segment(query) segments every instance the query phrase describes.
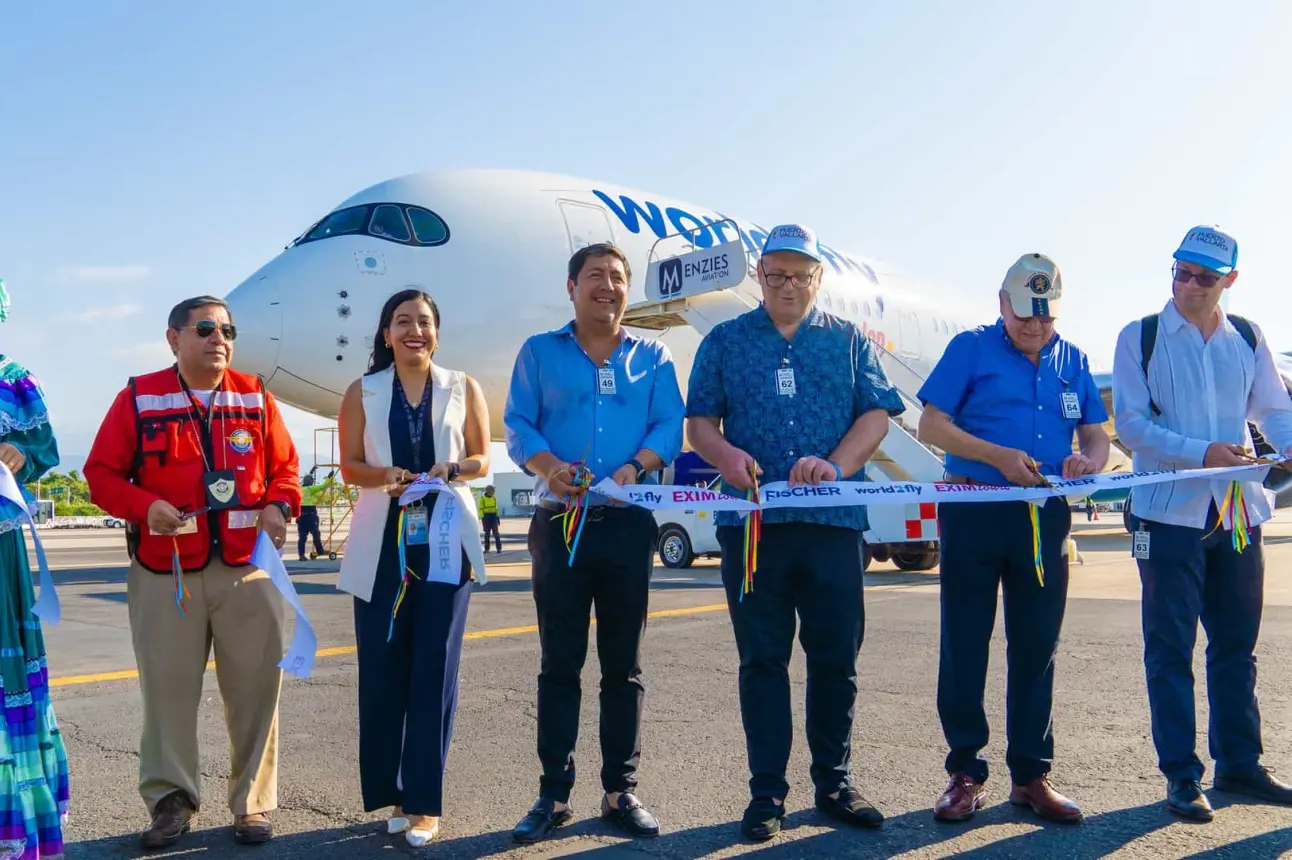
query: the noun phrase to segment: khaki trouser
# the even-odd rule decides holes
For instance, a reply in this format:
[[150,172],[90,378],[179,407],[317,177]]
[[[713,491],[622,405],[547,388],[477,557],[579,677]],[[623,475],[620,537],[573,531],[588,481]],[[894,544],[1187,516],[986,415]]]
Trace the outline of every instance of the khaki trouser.
[[128,607],[144,709],[140,756],[140,793],[151,817],[159,800],[178,789],[185,791],[197,807],[201,807],[197,717],[206,666],[212,645],[231,747],[228,804],[234,815],[269,811],[277,807],[278,709],[282,672],[278,667],[286,648],[287,604],[266,573],[251,566],[232,568],[214,559],[204,571],[184,574],[190,597],[185,603],[186,617],[181,617],[175,599],[173,576],[155,574],[132,562],[128,576]]

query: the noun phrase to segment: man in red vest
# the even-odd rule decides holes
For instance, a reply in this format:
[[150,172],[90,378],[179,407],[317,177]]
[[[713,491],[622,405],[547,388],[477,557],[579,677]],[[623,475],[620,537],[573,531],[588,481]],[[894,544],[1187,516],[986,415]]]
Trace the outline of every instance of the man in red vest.
[[200,803],[197,713],[212,641],[231,744],[228,798],[238,842],[266,842],[273,836],[268,813],[276,807],[280,661],[286,649],[287,604],[265,572],[248,563],[261,530],[281,549],[288,519],[299,513],[298,454],[272,398],[258,378],[229,368],[236,331],[223,300],[205,295],[179,303],[170,314],[166,338],[177,362],[169,368],[130,379],[103,420],[83,471],[93,502],[127,523],[129,615],[144,707],[139,790],[153,821],[140,838],[149,849],[171,845],[187,831]]

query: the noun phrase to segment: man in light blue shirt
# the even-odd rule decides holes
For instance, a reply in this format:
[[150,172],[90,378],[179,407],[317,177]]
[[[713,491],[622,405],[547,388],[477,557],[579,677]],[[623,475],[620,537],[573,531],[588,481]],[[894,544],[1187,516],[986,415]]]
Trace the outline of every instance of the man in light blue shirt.
[[[1193,659],[1199,620],[1205,628],[1210,750],[1215,760],[1215,788],[1281,804],[1292,804],[1292,787],[1272,777],[1260,761],[1262,748],[1254,652],[1262,619],[1264,570],[1261,526],[1273,513],[1259,481],[1242,483],[1241,507],[1250,528],[1247,547],[1237,541],[1243,530],[1231,511],[1218,523],[1231,483],[1226,480],[1195,479],[1137,488],[1131,495],[1132,551],[1141,573],[1144,653],[1152,731],[1159,767],[1167,781],[1167,806],[1172,813],[1193,820],[1211,821],[1215,813],[1201,787],[1204,766],[1196,753]],[[1191,228],[1174,255],[1172,296],[1160,313],[1127,324],[1118,337],[1113,372],[1115,424],[1120,441],[1133,452],[1135,470],[1240,466],[1250,461],[1251,437],[1248,422],[1254,423],[1276,451],[1292,454],[1292,400],[1275,367],[1270,347],[1255,324],[1220,309],[1221,295],[1236,281],[1238,248],[1234,238],[1211,226]]]
[[[543,769],[538,799],[512,833],[517,842],[534,843],[574,818],[568,802],[575,775],[574,756],[581,700],[580,677],[586,656],[591,608],[595,603],[601,673],[602,815],[633,836],[657,836],[659,824],[635,797],[643,694],[639,653],[645,627],[657,529],[653,514],[645,508],[614,503],[575,481],[580,465],[592,473],[591,484],[609,476],[619,484],[637,483],[678,457],[682,443],[684,405],[669,351],[663,344],[634,336],[621,328],[632,275],[627,255],[611,244],[596,244],[577,251],[569,262],[567,287],[575,319],[565,327],[528,338],[515,361],[504,418],[509,456],[528,474],[536,476],[536,509],[528,536],[542,656],[538,687],[538,752]],[[585,494],[587,507],[577,544],[568,544],[563,513],[568,501]]]

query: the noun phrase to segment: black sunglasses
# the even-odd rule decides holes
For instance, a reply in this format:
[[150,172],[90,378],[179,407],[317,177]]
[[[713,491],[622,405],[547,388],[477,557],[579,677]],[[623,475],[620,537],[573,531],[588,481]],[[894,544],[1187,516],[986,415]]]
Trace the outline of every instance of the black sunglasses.
[[1193,273],[1178,264],[1172,268],[1174,281],[1182,284],[1186,284],[1192,279],[1196,281],[1200,287],[1206,289],[1212,287],[1226,276],[1212,273]]
[[217,324],[216,322],[208,320],[202,320],[190,326],[200,338],[208,338],[212,336],[218,328],[225,340],[232,342],[236,339],[237,332],[236,327],[231,323],[227,323]]

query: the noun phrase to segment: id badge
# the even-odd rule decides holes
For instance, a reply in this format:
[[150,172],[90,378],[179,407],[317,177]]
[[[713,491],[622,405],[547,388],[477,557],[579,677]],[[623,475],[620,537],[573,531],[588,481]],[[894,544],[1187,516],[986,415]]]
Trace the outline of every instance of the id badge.
[[235,474],[234,470],[207,471],[203,478],[207,506],[214,511],[224,510],[234,506],[237,501]]
[[1133,558],[1147,561],[1150,557],[1150,532],[1141,530],[1133,533]]
[[407,545],[428,545],[429,525],[429,510],[425,507],[418,507],[405,511],[405,541]]
[[616,394],[616,380],[614,367],[598,367],[598,382],[599,394],[604,395],[612,395]]
[[796,382],[793,368],[779,368],[776,372],[777,394],[783,396],[794,396],[796,393]]
[[255,510],[231,510],[228,514],[228,528],[233,529],[250,528],[258,525],[259,519],[259,511]]
[[1081,408],[1078,393],[1066,391],[1061,393],[1062,414],[1065,419],[1079,419],[1081,416]]

